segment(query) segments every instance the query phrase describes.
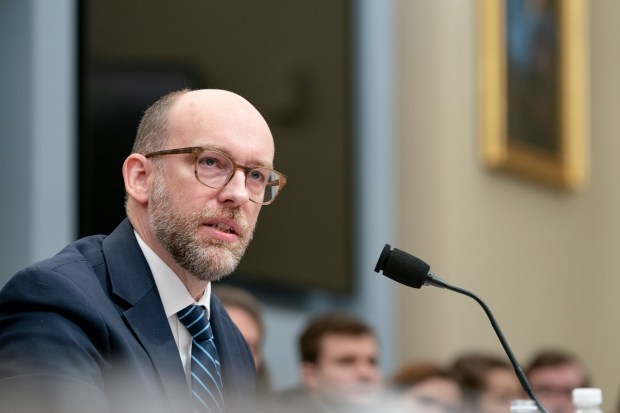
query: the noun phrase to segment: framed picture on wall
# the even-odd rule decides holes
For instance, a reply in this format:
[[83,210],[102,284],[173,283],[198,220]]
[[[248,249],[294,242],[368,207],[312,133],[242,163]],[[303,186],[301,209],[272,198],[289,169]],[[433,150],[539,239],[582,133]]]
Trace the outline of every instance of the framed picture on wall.
[[558,188],[579,189],[586,183],[588,174],[588,132],[589,128],[586,41],[587,2],[583,0],[481,0],[480,67],[481,104],[480,108],[481,152],[485,165],[494,169],[502,169]]

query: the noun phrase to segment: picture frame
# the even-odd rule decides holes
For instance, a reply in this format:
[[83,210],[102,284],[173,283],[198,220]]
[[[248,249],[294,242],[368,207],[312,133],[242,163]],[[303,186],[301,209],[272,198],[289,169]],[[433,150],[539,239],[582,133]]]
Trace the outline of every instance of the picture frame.
[[480,103],[481,153],[484,164],[491,169],[500,169],[558,188],[573,190],[582,188],[588,180],[588,132],[589,128],[586,41],[587,4],[586,0],[481,0],[480,45]]

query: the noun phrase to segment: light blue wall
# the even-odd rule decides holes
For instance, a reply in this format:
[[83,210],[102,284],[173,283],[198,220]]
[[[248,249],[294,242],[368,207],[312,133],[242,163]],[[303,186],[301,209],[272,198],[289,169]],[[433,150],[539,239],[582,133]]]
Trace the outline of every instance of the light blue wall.
[[14,271],[29,261],[30,257],[29,245],[30,197],[29,185],[33,172],[29,166],[28,158],[31,146],[31,129],[29,116],[31,101],[32,81],[29,68],[33,65],[30,50],[32,40],[31,1],[22,1],[0,0],[0,91],[0,138],[1,142],[0,161],[0,284],[4,282]]
[[0,155],[0,283],[4,283],[15,271],[29,263],[46,257],[56,252],[74,237],[75,231],[75,129],[75,105],[76,63],[75,54],[76,32],[76,8],[74,0],[0,0],[0,91],[0,137],[2,144]]

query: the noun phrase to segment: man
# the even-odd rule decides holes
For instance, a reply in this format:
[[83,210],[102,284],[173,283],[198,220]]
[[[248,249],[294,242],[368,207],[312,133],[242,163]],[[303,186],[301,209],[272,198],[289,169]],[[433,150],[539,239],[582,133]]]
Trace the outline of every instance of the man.
[[522,388],[512,367],[505,358],[491,353],[477,352],[467,352],[459,355],[452,363],[450,370],[459,383],[463,392],[463,407],[465,412],[472,413],[505,413],[509,411],[512,400],[525,398]]
[[253,410],[254,361],[245,341],[211,291],[211,283],[232,272],[249,244],[261,206],[272,202],[287,179],[271,169],[274,155],[273,137],[264,119],[250,103],[236,94],[219,90],[184,90],[164,96],[146,111],[139,127],[132,154],[125,161],[122,169],[125,186],[127,218],[107,237],[95,235],[72,243],[57,255],[17,273],[0,292],[0,411],[47,412],[168,412],[211,411],[245,412]]
[[396,407],[395,411],[403,413],[461,413],[463,406],[463,395],[459,383],[453,374],[434,362],[416,361],[402,366],[393,376],[390,383]]
[[301,358],[301,377],[303,385],[302,391],[288,392],[282,395],[285,404],[292,406],[296,412],[343,412],[357,412],[377,409],[382,383],[382,378],[378,366],[378,358],[379,348],[376,336],[370,327],[360,320],[350,315],[339,313],[330,313],[311,320],[300,336],[299,347]]
[[575,407],[572,402],[572,390],[581,387],[589,387],[589,378],[583,365],[579,359],[573,355],[561,350],[552,349],[539,352],[532,359],[525,371],[529,382],[535,394],[545,408],[551,413],[574,413]]
[[263,364],[263,355],[262,348],[265,331],[261,305],[258,299],[243,289],[224,284],[215,286],[212,291],[215,293],[231,319],[239,329],[242,334],[252,353],[257,371],[259,371]]
[[259,407],[258,411],[273,413],[275,408],[276,401],[275,394],[272,388],[269,370],[265,362],[263,355],[263,344],[265,336],[265,330],[262,307],[258,299],[247,291],[240,288],[225,284],[214,286],[213,292],[215,293],[231,319],[239,329],[246,341],[253,355],[256,368],[256,389],[257,403]]

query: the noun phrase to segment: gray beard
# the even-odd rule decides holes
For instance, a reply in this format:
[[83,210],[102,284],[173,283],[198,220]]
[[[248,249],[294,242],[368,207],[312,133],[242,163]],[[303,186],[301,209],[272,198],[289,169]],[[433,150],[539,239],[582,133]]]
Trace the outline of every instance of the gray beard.
[[[216,281],[233,272],[244,254],[253,236],[254,227],[250,228],[249,224],[238,209],[222,208],[197,212],[185,216],[172,205],[167,188],[158,174],[153,183],[154,187],[150,202],[151,212],[149,219],[149,226],[157,239],[179,265],[190,273],[197,279],[203,281]],[[224,216],[237,222],[241,231],[239,241],[233,244],[210,238],[198,238],[198,231],[207,219]]]

